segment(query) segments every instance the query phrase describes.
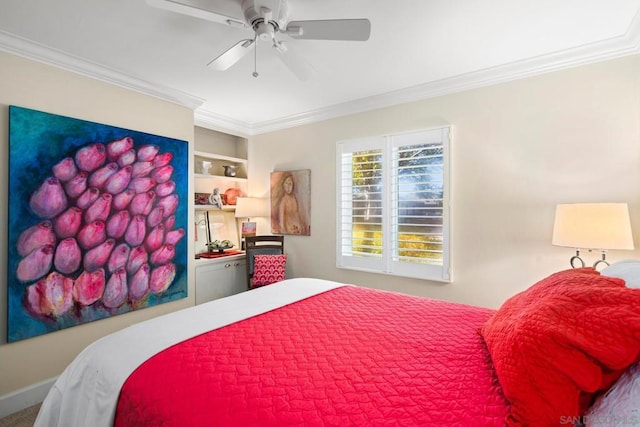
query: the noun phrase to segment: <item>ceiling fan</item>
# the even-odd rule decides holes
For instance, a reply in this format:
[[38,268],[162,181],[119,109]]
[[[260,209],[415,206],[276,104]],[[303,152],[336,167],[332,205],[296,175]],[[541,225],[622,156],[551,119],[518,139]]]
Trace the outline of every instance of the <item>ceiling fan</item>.
[[[344,19],[289,21],[287,0],[229,0],[225,2],[206,0],[146,0],[148,5],[234,27],[253,31],[253,37],[242,39],[207,64],[209,68],[222,71],[227,69],[236,63],[253,49],[255,51],[258,40],[271,42],[272,46],[278,53],[281,60],[300,80],[307,81],[312,72],[312,66],[293,52],[283,41],[278,39],[279,34],[284,34],[294,39],[321,40],[365,41],[369,39],[371,25],[369,19]],[[212,2],[223,9],[216,11],[209,9]],[[257,78],[258,74],[254,67],[253,76]]]

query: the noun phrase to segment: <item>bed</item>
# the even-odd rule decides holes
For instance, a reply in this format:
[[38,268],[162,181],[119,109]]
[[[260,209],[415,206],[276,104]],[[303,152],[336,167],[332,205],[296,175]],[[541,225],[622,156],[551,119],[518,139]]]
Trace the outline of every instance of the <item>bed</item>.
[[[272,426],[299,425],[425,425],[437,426],[568,425],[584,420],[588,406],[619,379],[631,375],[640,351],[640,290],[626,288],[622,279],[605,277],[591,269],[554,274],[506,302],[500,311],[315,279],[291,279],[145,321],[98,340],[81,352],[59,377],[43,403],[35,426],[152,426],[249,425]],[[543,339],[526,344],[526,339],[517,342],[529,353],[522,359],[504,356],[515,329],[524,329],[511,316],[555,289],[563,289],[560,308],[567,309],[567,296],[577,285],[625,294],[615,311],[623,310],[627,325],[609,337],[632,336],[616,348],[616,358],[592,354],[580,368],[585,381],[577,386],[570,372],[552,373],[552,369],[566,370],[566,366],[548,363],[549,354],[525,347],[530,344],[547,345]],[[555,401],[561,383],[564,406],[548,405],[545,398]],[[520,400],[536,389],[533,416],[530,405]],[[574,331],[583,343],[574,345],[571,350],[591,346],[583,333]],[[552,388],[536,375],[537,369],[552,377]],[[611,340],[605,337],[598,345],[610,346]],[[588,382],[589,374],[600,380]]]

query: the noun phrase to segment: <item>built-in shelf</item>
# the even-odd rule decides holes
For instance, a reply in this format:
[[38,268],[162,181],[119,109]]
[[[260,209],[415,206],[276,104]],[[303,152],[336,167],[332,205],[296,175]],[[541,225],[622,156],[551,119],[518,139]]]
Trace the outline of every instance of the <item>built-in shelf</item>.
[[[246,180],[247,176],[247,160],[239,158],[215,154],[199,151],[194,151],[195,169],[195,173],[196,177],[203,178],[222,177],[226,179]],[[234,177],[225,176],[225,166],[232,166],[236,167],[236,176]],[[210,164],[208,170],[203,172],[203,163],[207,162]]]
[[245,182],[247,181],[247,178],[237,177],[229,177],[221,175],[205,174],[199,173],[195,173],[194,176],[196,178],[205,179],[209,179],[222,178],[226,181],[230,181]]
[[195,205],[195,210],[198,211],[213,211],[217,210],[228,211],[235,211],[236,206],[234,205],[224,205],[221,209],[214,205]]
[[207,159],[216,160],[228,161],[234,163],[242,164],[246,164],[248,160],[244,159],[235,157],[220,155],[215,154],[201,151],[194,151],[194,156],[198,157],[202,157]]

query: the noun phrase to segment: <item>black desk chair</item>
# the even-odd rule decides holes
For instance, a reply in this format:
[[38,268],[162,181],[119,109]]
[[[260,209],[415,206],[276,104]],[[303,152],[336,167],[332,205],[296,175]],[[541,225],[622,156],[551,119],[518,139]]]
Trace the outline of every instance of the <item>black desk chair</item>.
[[[245,238],[247,282],[248,289],[272,283],[284,279],[284,270],[286,266],[286,256],[284,253],[284,236],[266,235],[261,236],[251,236]],[[256,255],[267,255],[272,257],[263,257],[258,260],[258,268],[267,261],[270,271],[256,271]],[[259,277],[260,281],[254,281],[254,277]],[[269,277],[265,277],[265,273],[269,273]]]

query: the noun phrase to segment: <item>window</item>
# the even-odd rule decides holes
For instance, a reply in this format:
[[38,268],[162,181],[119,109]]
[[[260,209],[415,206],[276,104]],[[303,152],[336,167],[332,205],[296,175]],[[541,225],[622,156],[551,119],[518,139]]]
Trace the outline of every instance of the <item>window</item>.
[[450,128],[439,129],[337,142],[337,222],[338,226],[337,247],[337,267],[450,282],[449,195],[449,140]]

